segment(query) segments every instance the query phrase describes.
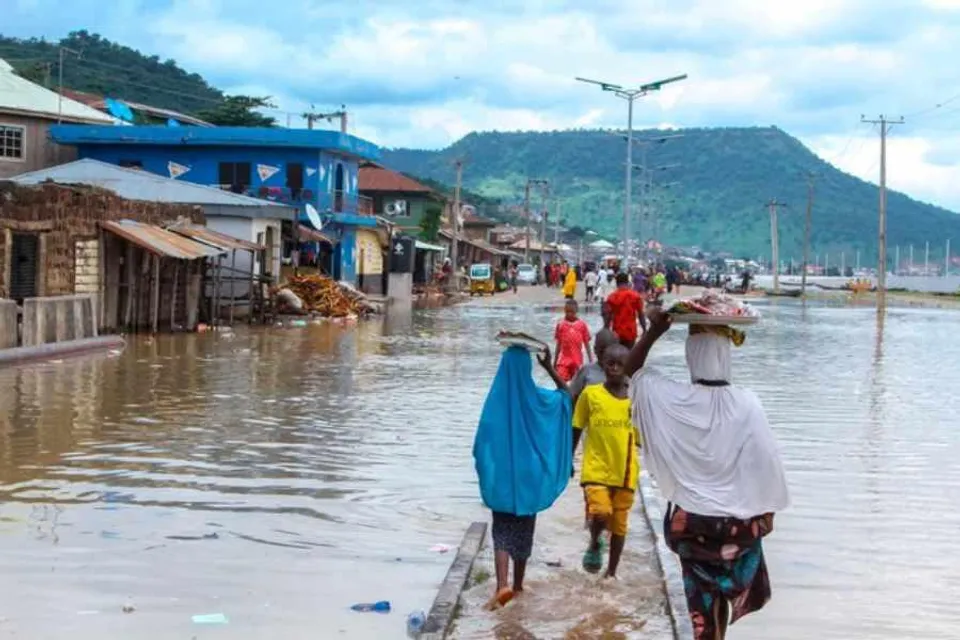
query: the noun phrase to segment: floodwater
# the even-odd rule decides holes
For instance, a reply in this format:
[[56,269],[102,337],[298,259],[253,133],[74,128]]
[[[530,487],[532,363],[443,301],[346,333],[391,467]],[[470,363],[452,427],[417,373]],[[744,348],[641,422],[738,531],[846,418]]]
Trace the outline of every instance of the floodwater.
[[[430,550],[436,544],[456,545],[469,521],[489,518],[478,499],[471,455],[473,429],[500,352],[489,339],[501,326],[548,334],[555,311],[459,307],[395,315],[346,329],[330,325],[137,339],[124,352],[0,370],[0,562],[5,569],[0,602],[0,638],[327,638],[401,638],[407,612],[429,607],[452,556]],[[766,543],[775,597],[765,610],[734,625],[734,638],[904,640],[954,636],[960,617],[951,606],[960,596],[960,566],[951,543],[960,526],[960,438],[955,428],[960,380],[957,311],[891,308],[881,326],[872,310],[776,302],[764,306],[766,318],[735,356],[737,382],[758,391],[780,438],[794,501]],[[574,486],[540,521],[527,596],[496,616],[478,611],[493,586],[487,580],[467,591],[459,637],[668,638],[669,634],[641,512],[635,510],[620,582],[602,585],[576,569],[585,539],[579,490]],[[678,330],[657,347],[653,362],[682,377],[682,336]],[[389,615],[351,612],[349,604],[387,599],[395,610]],[[223,613],[227,625],[196,625],[191,616]],[[478,566],[491,570],[488,552]]]

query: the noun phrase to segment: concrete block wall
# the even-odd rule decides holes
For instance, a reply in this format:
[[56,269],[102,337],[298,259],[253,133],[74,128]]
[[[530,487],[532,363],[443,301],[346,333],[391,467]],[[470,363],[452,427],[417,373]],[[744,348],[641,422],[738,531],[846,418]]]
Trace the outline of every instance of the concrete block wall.
[[61,296],[25,299],[23,305],[22,346],[38,346],[43,344],[94,337],[98,335],[96,297],[90,294]]
[[19,341],[18,330],[18,307],[15,301],[12,300],[0,299],[0,349],[11,348],[18,346]]

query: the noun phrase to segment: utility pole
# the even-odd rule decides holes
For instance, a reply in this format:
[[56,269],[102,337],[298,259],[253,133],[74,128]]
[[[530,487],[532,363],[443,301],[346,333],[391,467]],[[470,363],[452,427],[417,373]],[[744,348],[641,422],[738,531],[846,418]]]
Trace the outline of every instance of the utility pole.
[[899,275],[900,267],[900,247],[901,246],[897,245],[895,251],[895,261],[893,273],[895,276]]
[[845,253],[843,250],[841,253],[841,262],[840,275],[841,277],[845,277],[845,270],[846,266],[845,259]]
[[633,144],[633,111],[634,101],[639,97],[643,97],[653,91],[658,91],[667,84],[687,79],[687,74],[676,76],[645,84],[635,88],[626,88],[621,85],[578,77],[575,80],[597,85],[604,91],[611,92],[618,97],[626,100],[628,104],[627,145],[625,175],[625,194],[623,232],[624,266],[628,266],[629,259],[630,221],[632,205],[632,176],[633,164],[632,160]]
[[62,123],[63,89],[63,78],[64,56],[65,53],[70,53],[74,55],[79,59],[81,58],[82,52],[62,46],[58,46],[58,56],[59,60],[58,65],[58,116],[57,120],[58,124]]
[[[912,243],[909,247],[909,253],[910,271],[911,273],[914,269],[914,246]],[[910,273],[907,274],[910,275]]]
[[925,246],[925,263],[924,276],[930,276],[929,265],[929,258],[930,246],[929,241],[926,241]]
[[554,228],[554,244],[559,246],[559,236],[560,228],[561,210],[562,202],[558,199],[556,199],[556,210]]
[[785,203],[778,201],[774,198],[767,203],[770,215],[771,233],[772,266],[773,272],[773,282],[774,292],[779,292],[779,257],[778,234],[778,207],[788,207]]
[[459,291],[459,276],[458,255],[460,203],[460,197],[462,178],[462,171],[463,163],[460,158],[455,161],[456,176],[453,208],[451,213],[452,231],[451,254],[452,278],[452,287],[454,292]]
[[802,279],[801,286],[803,296],[806,292],[807,278],[812,220],[812,211],[814,196],[814,183],[816,175],[813,171],[808,173],[808,193],[806,213],[803,252]]
[[949,277],[950,267],[950,241],[949,237],[946,241],[945,260],[945,268],[944,277]]
[[859,272],[860,268],[860,251],[859,248],[856,252],[856,265],[855,269],[858,273]]
[[[530,237],[532,233],[531,222],[530,199],[530,194],[531,186],[536,185],[548,185],[547,181],[543,179],[534,179],[528,178],[525,185],[524,206],[524,214],[526,221],[526,234],[524,256],[524,262],[529,264],[530,244]],[[541,247],[541,258],[542,256],[542,245]]]
[[902,117],[895,121],[889,120],[881,114],[878,120],[869,120],[861,115],[861,123],[880,124],[880,138],[881,142],[880,151],[879,216],[878,249],[878,280],[877,284],[878,298],[878,306],[882,306],[885,302],[887,265],[886,260],[886,213],[887,200],[886,193],[886,137],[891,127],[895,124],[902,124],[904,121]]
[[313,107],[311,105],[311,111],[301,115],[307,121],[308,129],[313,129],[314,122],[318,120],[326,120],[331,123],[335,117],[340,120],[340,127],[341,133],[347,133],[347,122],[348,116],[345,105],[341,105],[340,110],[329,113],[316,113],[312,111]]

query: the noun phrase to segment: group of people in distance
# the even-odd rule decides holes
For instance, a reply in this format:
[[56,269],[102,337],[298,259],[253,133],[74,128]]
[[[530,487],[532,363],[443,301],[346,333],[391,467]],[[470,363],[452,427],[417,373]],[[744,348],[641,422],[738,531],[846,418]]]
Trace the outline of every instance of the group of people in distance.
[[[630,513],[636,501],[642,459],[669,505],[663,525],[665,541],[680,558],[688,607],[696,640],[725,638],[728,624],[764,606],[771,594],[761,540],[773,530],[774,514],[789,506],[788,490],[776,442],[757,395],[731,384],[731,356],[734,345],[743,343],[731,328],[691,325],[685,343],[690,382],[671,381],[646,366],[651,349],[671,328],[672,318],[657,306],[644,313],[644,301],[626,273],[618,273],[615,287],[602,303],[603,326],[593,338],[571,295],[565,302],[564,315],[555,326],[555,350],[539,354],[536,359],[557,386],[557,393],[569,396],[572,409],[570,424],[555,425],[559,429],[572,429],[572,452],[583,446],[580,478],[589,533],[581,562],[582,570],[616,580],[629,528]],[[496,558],[497,589],[489,607],[501,607],[523,590],[524,569],[532,550],[536,515],[516,516],[494,513],[492,533]],[[515,565],[512,585],[508,579],[510,560]]]

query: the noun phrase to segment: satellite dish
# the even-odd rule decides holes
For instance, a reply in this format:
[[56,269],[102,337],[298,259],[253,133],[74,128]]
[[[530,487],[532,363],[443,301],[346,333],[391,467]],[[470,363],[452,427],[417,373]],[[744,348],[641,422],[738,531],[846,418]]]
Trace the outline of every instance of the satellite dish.
[[323,223],[317,211],[313,205],[309,203],[305,203],[305,210],[307,217],[311,223],[318,231],[322,230]]

